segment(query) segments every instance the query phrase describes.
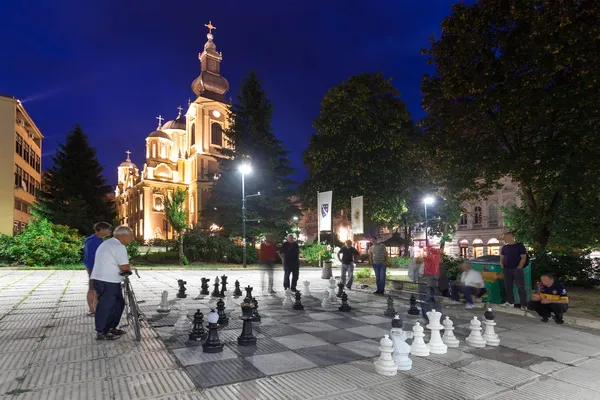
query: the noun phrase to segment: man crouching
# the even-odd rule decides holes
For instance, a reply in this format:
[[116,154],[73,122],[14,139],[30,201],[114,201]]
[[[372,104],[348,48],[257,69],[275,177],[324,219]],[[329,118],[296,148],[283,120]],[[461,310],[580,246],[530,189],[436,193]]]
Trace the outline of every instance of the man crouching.
[[568,301],[567,292],[563,284],[555,282],[554,277],[550,274],[545,274],[541,276],[541,284],[538,284],[538,288],[533,296],[528,308],[536,311],[541,318],[542,316],[542,322],[548,322],[552,314],[554,314],[553,318],[557,324],[564,324],[563,315],[568,310]]

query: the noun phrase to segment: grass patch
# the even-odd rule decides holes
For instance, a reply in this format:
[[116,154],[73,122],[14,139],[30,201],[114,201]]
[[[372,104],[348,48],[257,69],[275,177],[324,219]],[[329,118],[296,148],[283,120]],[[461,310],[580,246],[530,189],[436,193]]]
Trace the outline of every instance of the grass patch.
[[23,383],[25,381],[26,377],[24,376],[20,377],[15,378],[15,382],[16,381],[19,383]]
[[33,391],[30,389],[15,389],[11,391],[4,393],[7,395],[17,395]]
[[587,289],[579,287],[567,287],[569,302],[569,308],[566,314],[568,316],[584,318],[600,319],[600,287],[598,287]]
[[[170,269],[243,269],[242,264],[224,264],[212,263],[210,264],[192,264],[188,265],[168,264],[131,264],[134,268],[150,270],[161,269],[161,270]],[[37,266],[15,265],[1,264],[0,268],[7,268],[19,270],[83,270],[86,268],[81,264],[61,264],[45,266]],[[258,269],[261,267],[257,264],[247,265],[247,269]]]

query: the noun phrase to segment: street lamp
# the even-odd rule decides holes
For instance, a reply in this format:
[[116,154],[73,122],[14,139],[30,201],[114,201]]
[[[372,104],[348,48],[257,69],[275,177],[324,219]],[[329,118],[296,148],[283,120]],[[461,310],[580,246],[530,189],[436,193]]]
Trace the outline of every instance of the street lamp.
[[247,259],[246,240],[246,207],[245,184],[245,175],[251,173],[252,169],[251,165],[246,163],[241,163],[238,169],[241,174],[242,192],[242,232],[243,238],[242,236],[243,246],[243,268],[246,268]]
[[299,218],[298,216],[294,216],[293,219],[295,221],[296,227],[296,238],[298,241],[299,237],[300,230],[299,227]]
[[423,199],[425,214],[425,232],[426,246],[424,247],[428,248],[428,223],[427,210],[427,206],[433,204],[435,199],[431,196],[427,196]]

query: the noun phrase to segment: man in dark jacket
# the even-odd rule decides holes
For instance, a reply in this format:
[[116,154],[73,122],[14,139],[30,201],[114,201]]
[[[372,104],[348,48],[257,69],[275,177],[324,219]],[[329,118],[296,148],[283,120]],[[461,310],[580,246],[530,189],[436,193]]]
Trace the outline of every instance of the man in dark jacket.
[[[284,272],[284,283],[283,281],[284,290],[291,289],[292,293],[296,291],[296,287],[299,276],[299,247],[293,235],[289,234],[285,243],[281,247],[281,252],[280,254],[283,260]],[[292,277],[290,284],[290,273]]]

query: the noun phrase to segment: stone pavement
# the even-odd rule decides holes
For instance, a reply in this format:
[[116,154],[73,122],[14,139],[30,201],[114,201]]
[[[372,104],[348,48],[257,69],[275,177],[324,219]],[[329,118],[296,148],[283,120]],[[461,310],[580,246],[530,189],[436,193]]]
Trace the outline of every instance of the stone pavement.
[[[447,355],[433,355],[426,358],[412,357],[413,369],[393,377],[384,377],[374,373],[373,358],[379,355],[378,340],[389,331],[389,319],[383,317],[386,299],[362,292],[348,292],[352,312],[324,311],[319,304],[327,282],[320,279],[320,271],[301,271],[301,280],[310,280],[313,298],[304,298],[305,311],[282,309],[281,298],[257,296],[263,321],[253,326],[259,342],[255,348],[239,348],[235,341],[241,330],[238,310],[231,314],[231,323],[219,333],[226,346],[222,353],[211,355],[202,353],[202,348],[173,333],[176,312],[161,318],[155,312],[162,290],[168,290],[173,304],[179,278],[187,280],[189,316],[199,307],[205,314],[213,304],[210,299],[194,300],[199,291],[201,277],[213,278],[224,271],[175,270],[165,271],[140,271],[141,279],[132,276],[133,286],[149,321],[144,325],[142,343],[136,343],[129,334],[114,342],[94,341],[93,318],[86,316],[87,274],[83,271],[20,271],[0,269],[0,399],[182,399],[371,399],[375,396],[384,399],[545,399],[550,396],[574,399],[600,399],[600,331],[570,326],[559,326],[520,316],[497,313],[497,330],[501,339],[501,348],[469,349],[464,343],[470,317],[482,314],[481,310],[468,312],[457,306],[444,306],[444,313],[454,320],[461,348],[449,350]],[[259,295],[260,271],[227,271],[230,290],[236,279],[255,288],[254,295]],[[396,304],[396,309],[405,317],[405,304]],[[278,272],[276,282],[282,279]]]

